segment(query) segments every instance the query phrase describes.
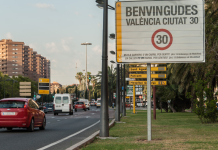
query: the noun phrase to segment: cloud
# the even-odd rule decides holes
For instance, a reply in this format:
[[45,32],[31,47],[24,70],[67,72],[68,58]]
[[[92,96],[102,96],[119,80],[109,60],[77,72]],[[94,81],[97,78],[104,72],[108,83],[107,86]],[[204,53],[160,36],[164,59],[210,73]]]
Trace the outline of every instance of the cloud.
[[46,46],[46,49],[50,52],[57,52],[58,50],[55,42],[50,42],[52,43],[46,43],[45,48]]
[[102,54],[102,49],[100,45],[98,45],[93,48],[92,49],[93,51],[99,54]]
[[101,27],[101,24],[99,23],[96,25],[99,27]]
[[70,51],[72,49],[72,45],[73,37],[69,37],[61,40],[61,45],[64,51]]
[[43,3],[38,3],[33,5],[37,8],[44,9],[45,9],[53,11],[57,10],[56,9],[54,6],[55,5]]
[[94,18],[94,16],[90,14],[88,15],[90,18]]
[[80,15],[80,13],[79,12],[75,12],[76,15]]
[[6,39],[12,39],[13,37],[11,33],[9,32],[5,34]]

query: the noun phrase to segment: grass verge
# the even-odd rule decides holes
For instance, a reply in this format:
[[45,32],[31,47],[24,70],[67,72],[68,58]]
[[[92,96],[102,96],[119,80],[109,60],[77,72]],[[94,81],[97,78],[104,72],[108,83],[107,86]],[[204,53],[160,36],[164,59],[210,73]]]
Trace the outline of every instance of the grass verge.
[[[199,149],[218,149],[218,124],[202,124],[194,113],[160,113],[160,111],[157,111],[157,120],[152,120],[152,141],[147,142],[147,115],[146,111],[141,110],[136,112],[138,113],[133,115],[131,110],[127,110],[127,117],[122,117],[121,120],[122,122],[126,122],[125,124],[121,124],[115,123],[115,126],[110,129],[110,136],[119,138],[115,140],[111,140],[107,139],[105,140],[97,139],[91,144],[83,148],[82,150],[132,150],[155,149],[172,150]],[[152,116],[153,119],[153,113]]]

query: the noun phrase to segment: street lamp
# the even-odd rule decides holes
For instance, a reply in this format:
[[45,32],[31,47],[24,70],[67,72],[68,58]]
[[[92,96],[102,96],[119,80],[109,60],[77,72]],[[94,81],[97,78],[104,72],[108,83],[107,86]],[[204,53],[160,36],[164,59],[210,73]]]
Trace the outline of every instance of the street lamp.
[[[96,0],[96,3],[99,3],[95,6],[97,6],[101,9],[105,8],[104,7],[104,0]],[[107,9],[115,10],[115,8],[109,5],[108,4],[108,0],[106,3],[107,5],[105,5],[109,8]]]
[[92,43],[91,43],[85,42],[87,43],[81,43],[81,45],[86,45],[86,91],[87,89],[87,45],[92,45]]
[[11,80],[13,80],[12,85],[12,98],[13,96],[13,86],[14,82],[19,82],[13,79]]
[[110,34],[109,38],[113,40],[115,39],[115,34],[113,33],[111,34]]

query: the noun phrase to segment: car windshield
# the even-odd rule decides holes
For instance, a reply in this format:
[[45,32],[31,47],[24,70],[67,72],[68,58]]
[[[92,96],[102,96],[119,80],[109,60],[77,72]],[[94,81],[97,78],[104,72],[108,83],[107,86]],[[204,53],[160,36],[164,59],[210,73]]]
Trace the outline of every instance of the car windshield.
[[49,107],[53,107],[53,104],[47,104],[44,106]]
[[69,100],[67,96],[64,96],[63,98],[63,102],[64,104],[68,104],[69,102]]
[[101,103],[101,100],[98,100],[97,103]]
[[55,97],[55,103],[57,104],[61,104],[61,97]]
[[79,104],[85,104],[82,102],[76,102],[77,106]]
[[1,101],[0,104],[0,108],[24,108],[24,106],[25,102],[15,101]]

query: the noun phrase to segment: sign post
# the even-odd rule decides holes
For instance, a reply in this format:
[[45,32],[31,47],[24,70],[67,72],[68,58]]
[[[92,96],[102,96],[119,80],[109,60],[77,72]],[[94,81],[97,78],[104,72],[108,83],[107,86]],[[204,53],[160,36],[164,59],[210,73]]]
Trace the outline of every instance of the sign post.
[[[42,94],[42,107],[43,105],[43,95],[45,94],[49,94],[50,86],[50,79],[46,78],[39,78],[38,89],[38,94]],[[44,109],[43,106],[42,109]]]
[[135,85],[133,85],[133,112],[135,115]]

